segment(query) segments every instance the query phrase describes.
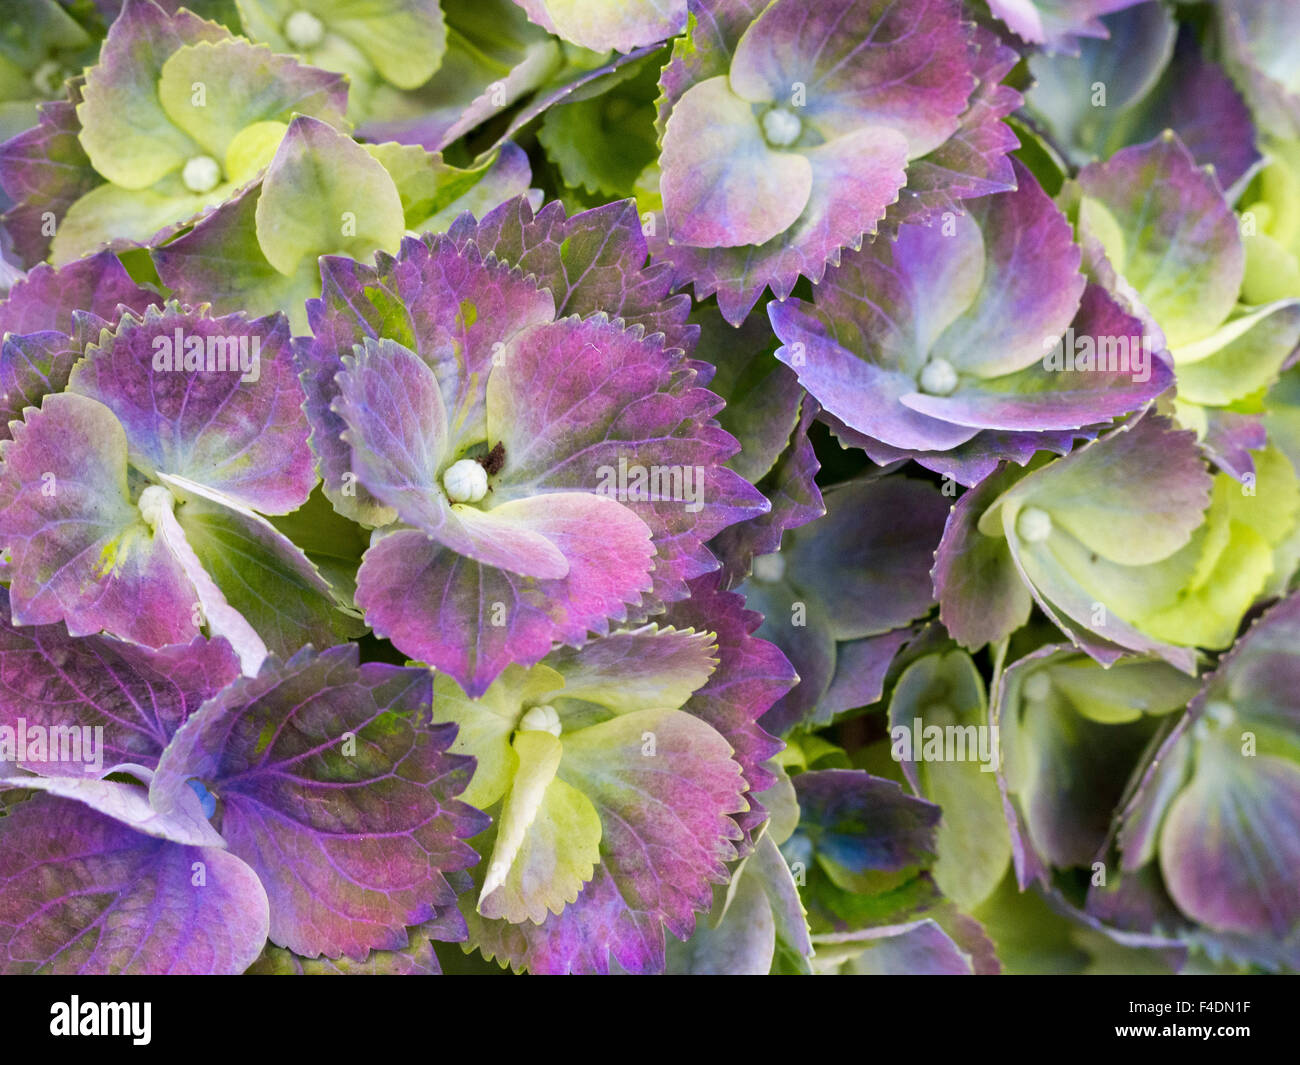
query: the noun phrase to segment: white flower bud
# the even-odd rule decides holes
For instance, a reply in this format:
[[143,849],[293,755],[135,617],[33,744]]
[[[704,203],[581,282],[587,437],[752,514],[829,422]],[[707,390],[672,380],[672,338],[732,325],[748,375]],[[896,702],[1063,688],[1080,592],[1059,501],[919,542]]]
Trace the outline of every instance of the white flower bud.
[[297,10],[288,16],[284,24],[284,34],[288,41],[297,49],[310,49],[321,43],[325,34],[323,24],[317,16],[305,10]]
[[1016,521],[1016,532],[1020,539],[1028,543],[1038,543],[1044,541],[1051,534],[1053,526],[1050,516],[1046,511],[1034,506],[1026,506],[1019,514]]
[[454,503],[477,503],[485,497],[488,487],[488,479],[486,471],[480,463],[472,459],[460,459],[443,473],[443,487],[449,499]]
[[170,511],[174,509],[175,499],[167,488],[159,485],[149,485],[142,492],[138,502],[138,508],[143,518],[150,528],[155,528],[160,517],[163,509]]
[[784,575],[786,562],[779,552],[772,553],[755,557],[753,561],[753,576],[757,581],[769,583],[780,581]]
[[942,358],[933,358],[925,364],[920,374],[919,383],[920,390],[931,395],[943,396],[950,395],[958,386],[958,373],[950,363]]
[[772,147],[786,147],[794,143],[802,133],[802,122],[796,114],[785,108],[775,108],[763,114],[762,125],[765,138]]
[[555,708],[547,703],[529,708],[523,716],[519,725],[519,731],[535,731],[546,732],[558,738],[561,734],[562,728],[559,716]]
[[204,155],[193,157],[187,161],[182,171],[182,180],[186,188],[195,193],[206,193],[215,188],[221,180],[221,170],[216,160],[209,156]]

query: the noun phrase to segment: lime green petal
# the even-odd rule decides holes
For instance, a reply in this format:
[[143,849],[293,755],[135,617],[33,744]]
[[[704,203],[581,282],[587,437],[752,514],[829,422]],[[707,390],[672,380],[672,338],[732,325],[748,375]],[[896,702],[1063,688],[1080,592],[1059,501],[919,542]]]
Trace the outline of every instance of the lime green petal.
[[182,222],[219,203],[234,190],[224,184],[205,194],[189,193],[173,179],[152,188],[131,189],[112,184],[100,185],[72,204],[52,239],[50,259],[56,265],[67,263],[93,251],[105,242],[120,240],[144,243],[165,227]]
[[238,38],[182,47],[166,60],[159,78],[157,91],[163,109],[171,120],[214,158],[223,160],[232,141],[246,126],[265,121],[288,121],[294,113],[310,114],[337,125],[343,118],[332,105],[330,87],[318,72],[309,72],[288,57],[274,55],[270,49]]
[[520,731],[512,744],[518,761],[512,787],[501,813],[496,840],[477,908],[487,918],[501,918],[516,923],[527,919],[540,924],[549,913],[557,913],[576,900],[584,884],[590,880],[600,859],[601,822],[593,804],[580,791],[555,777],[562,755],[562,741],[546,732]]
[[1203,340],[1173,351],[1176,368],[1178,396],[1182,401],[1218,406],[1227,405],[1264,389],[1275,380],[1284,362],[1300,341],[1300,300],[1286,300],[1257,309],[1231,321]]
[[[113,184],[132,189],[146,189],[202,151],[198,144],[170,119],[158,94],[158,80],[165,64],[176,48],[187,42],[231,40],[228,30],[190,15],[170,21],[165,29],[151,24],[155,21],[143,4],[133,11],[130,5],[119,17],[101,55],[101,62],[88,70],[77,114],[81,127],[79,138],[95,169]],[[144,27],[137,31],[129,19],[134,18]]]
[[477,760],[475,775],[460,799],[480,809],[487,809],[508,792],[515,773],[517,758],[511,747],[510,738],[519,721],[525,703],[534,704],[564,687],[564,678],[548,666],[538,665],[529,670],[512,664],[497,678],[479,700],[472,700],[447,674],[436,674],[434,680],[433,721],[454,722],[460,727],[451,751],[474,756]]
[[406,227],[398,190],[385,168],[358,144],[319,120],[298,116],[290,126],[268,170],[256,210],[258,239],[269,262],[283,274],[293,274],[304,257],[338,253],[366,261],[378,248],[396,254]]

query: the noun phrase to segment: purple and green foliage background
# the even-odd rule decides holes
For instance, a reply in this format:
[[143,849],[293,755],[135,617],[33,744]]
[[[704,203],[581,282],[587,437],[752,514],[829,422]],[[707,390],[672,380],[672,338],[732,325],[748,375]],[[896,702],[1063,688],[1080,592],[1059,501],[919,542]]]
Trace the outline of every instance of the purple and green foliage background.
[[1300,7],[1284,0],[373,0],[20,1],[0,53],[0,974],[571,974],[1256,973],[1300,970],[1300,85],[1293,63]]

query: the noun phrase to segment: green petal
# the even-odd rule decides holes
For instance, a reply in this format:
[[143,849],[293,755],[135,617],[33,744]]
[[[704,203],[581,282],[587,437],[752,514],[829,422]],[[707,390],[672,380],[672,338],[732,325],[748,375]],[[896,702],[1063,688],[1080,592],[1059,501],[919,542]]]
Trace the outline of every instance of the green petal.
[[166,115],[210,156],[223,161],[233,139],[248,126],[263,121],[287,122],[296,113],[308,114],[336,125],[343,120],[332,101],[334,84],[316,71],[308,71],[288,56],[275,56],[269,49],[237,38],[191,45],[179,49],[163,64],[156,91]]
[[57,265],[67,263],[93,251],[106,242],[121,240],[144,244],[161,230],[195,216],[206,208],[219,203],[231,193],[232,186],[222,185],[205,194],[187,192],[174,176],[150,188],[137,189],[108,184],[98,186],[73,203],[58,227],[51,243],[50,261]]
[[453,722],[460,726],[452,752],[473,755],[477,760],[477,766],[470,784],[460,798],[479,809],[487,809],[508,792],[515,773],[517,758],[510,744],[510,738],[518,723],[525,703],[538,703],[564,687],[564,678],[549,666],[539,665],[528,670],[512,664],[501,674],[478,700],[470,699],[449,675],[439,673],[434,676],[433,721]]
[[257,238],[268,261],[283,274],[293,275],[304,257],[337,253],[368,260],[377,248],[396,254],[406,227],[399,194],[387,170],[362,147],[320,120],[300,116],[293,121],[267,173],[256,209]]
[[600,859],[601,821],[593,805],[580,791],[555,776],[564,750],[561,740],[546,732],[528,731],[517,733],[512,746],[518,760],[512,786],[500,816],[496,840],[477,910],[484,916],[518,923],[528,919],[540,925],[548,913],[558,913],[577,899],[583,885],[590,880]]

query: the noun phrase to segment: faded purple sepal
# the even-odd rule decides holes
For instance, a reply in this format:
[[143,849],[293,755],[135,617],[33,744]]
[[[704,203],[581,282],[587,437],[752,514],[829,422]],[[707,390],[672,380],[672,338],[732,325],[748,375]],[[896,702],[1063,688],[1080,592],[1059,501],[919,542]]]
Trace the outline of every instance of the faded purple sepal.
[[734,759],[741,765],[748,788],[749,810],[734,816],[745,835],[747,848],[752,833],[769,815],[756,796],[771,787],[776,778],[766,764],[782,745],[759,723],[775,702],[798,682],[793,667],[778,646],[755,635],[762,623],[761,615],[745,608],[743,596],[720,588],[720,574],[711,574],[692,581],[690,597],[670,606],[663,619],[667,624],[716,634],[718,665],[705,685],[696,691],[682,708],[712,725],[732,746]]
[[68,390],[101,402],[114,413],[126,433],[131,464],[145,474],[163,473],[188,478],[264,514],[285,514],[305,502],[315,482],[300,389],[289,349],[289,327],[283,314],[251,320],[242,315],[216,317],[185,311],[173,304],[164,310],[149,309],[141,320],[130,315],[74,369]]
[[[70,637],[62,625],[15,627],[9,619],[8,594],[0,591],[0,723],[17,730],[21,721],[24,726],[40,726],[56,737],[55,729],[81,729],[82,759],[78,762],[51,759],[18,761],[20,767],[47,775],[88,775],[86,740],[97,748],[101,775],[124,763],[152,768],[178,727],[206,701],[239,675],[239,661],[225,640],[197,637],[190,643],[152,650],[104,636]],[[102,728],[102,741],[95,738],[94,729]]]
[[427,671],[372,663],[358,666],[355,644],[317,653],[308,647],[285,663],[270,659],[256,678],[241,678],[207,703],[181,727],[160,761],[149,794],[154,805],[163,810],[190,792],[189,781],[197,778],[218,800],[217,821],[231,851],[257,871],[271,901],[270,940],[299,954],[362,959],[373,949],[397,950],[408,945],[407,927],[425,922],[455,903],[456,893],[442,872],[470,867],[476,857],[464,840],[484,828],[483,815],[456,800],[472,773],[471,759],[447,753],[455,728],[428,724],[432,682]]
[[49,252],[52,236],[51,218],[57,223],[74,202],[101,182],[101,178],[93,168],[78,139],[80,128],[75,109],[80,99],[80,84],[73,83],[68,100],[57,100],[40,106],[40,124],[0,145],[0,184],[13,204],[3,217],[4,225],[24,265],[31,266],[44,260]]
[[[688,46],[680,46],[663,75],[660,119],[665,230],[652,239],[654,255],[673,263],[678,284],[693,283],[697,299],[716,293],[723,317],[739,325],[767,286],[779,300],[787,298],[800,275],[817,283],[846,247],[856,249],[876,233],[892,205],[911,197],[920,209],[1005,185],[1005,154],[1015,143],[994,128],[1016,97],[991,89],[972,101],[977,69],[993,78],[1005,73],[1010,55],[985,34],[978,39],[947,3],[930,3],[906,9],[856,0],[818,6],[814,18],[796,0],[783,0],[755,13],[738,4],[699,5]],[[793,101],[798,115],[777,133],[763,125],[767,109],[786,105],[793,86],[809,86],[807,99]],[[911,163],[928,156],[914,194],[907,188]],[[713,149],[720,137],[735,149],[718,156]],[[728,157],[745,161],[744,167],[726,165]],[[962,139],[944,151],[951,137]]]
[[691,305],[688,295],[672,295],[671,268],[666,264],[647,264],[648,248],[634,201],[616,202],[566,217],[562,203],[553,200],[535,214],[524,197],[500,205],[477,222],[467,215],[459,218],[447,235],[459,247],[472,240],[484,255],[490,254],[536,278],[554,296],[556,317],[604,312],[611,318],[620,318],[629,326],[642,325],[647,335],[664,333],[666,347],[691,351],[700,330],[686,321]]
[[[949,508],[943,496],[930,484],[904,478],[863,479],[836,486],[825,492],[826,517],[789,532],[780,552],[757,559],[752,576],[740,587],[753,607],[766,616],[761,634],[783,650],[799,674],[800,683],[779,701],[764,719],[764,727],[779,735],[800,723],[828,723],[849,691],[871,690],[873,677],[855,678],[840,674],[840,652],[845,650],[844,669],[865,668],[874,676],[877,656],[852,647],[854,643],[909,628],[934,602],[929,571]],[[874,652],[890,655],[899,644],[874,644]],[[834,684],[839,692],[831,705],[822,700]]]
[[0,973],[121,974],[240,974],[256,959],[266,940],[268,925],[267,895],[253,870],[235,855],[219,849],[178,845],[142,834],[73,800],[41,795],[12,807],[0,822]]
[[1048,50],[1071,53],[1077,49],[1079,37],[1107,37],[1107,32],[1100,16],[1132,6],[1142,0],[990,0],[989,7],[993,14],[1026,43],[1041,46]]

